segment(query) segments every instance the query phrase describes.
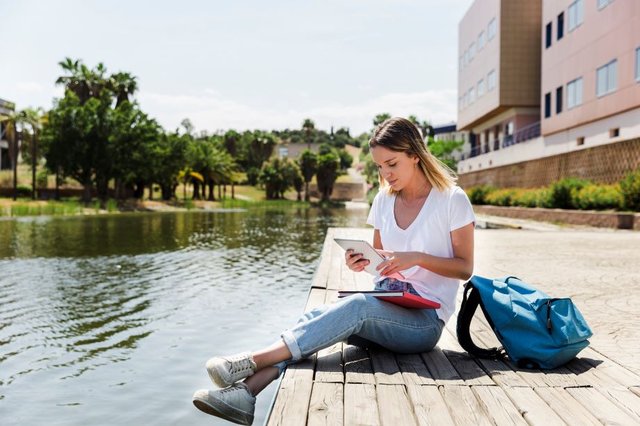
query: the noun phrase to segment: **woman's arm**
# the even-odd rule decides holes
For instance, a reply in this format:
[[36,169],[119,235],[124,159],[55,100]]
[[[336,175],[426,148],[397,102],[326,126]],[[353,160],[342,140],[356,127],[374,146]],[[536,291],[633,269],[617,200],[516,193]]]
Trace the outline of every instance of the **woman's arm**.
[[[446,277],[455,278],[466,280],[470,278],[473,273],[474,259],[473,260],[474,244],[474,224],[472,223],[455,230],[450,233],[454,255],[454,258],[448,258],[438,257],[419,252],[393,252],[389,253],[390,257],[376,268],[384,276],[388,276],[396,272],[415,266],[419,266]],[[382,249],[379,232],[375,230],[374,235],[374,248],[378,249]],[[377,242],[380,246],[375,246]]]

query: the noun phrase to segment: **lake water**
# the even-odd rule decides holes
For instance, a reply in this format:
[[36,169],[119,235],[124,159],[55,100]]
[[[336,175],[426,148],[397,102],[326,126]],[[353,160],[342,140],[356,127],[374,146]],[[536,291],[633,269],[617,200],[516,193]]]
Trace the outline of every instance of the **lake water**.
[[[96,424],[157,425],[195,425],[228,424],[195,410],[190,397],[197,388],[212,388],[203,364],[211,356],[259,348],[279,338],[280,331],[292,325],[302,312],[328,226],[364,226],[366,210],[330,210],[264,207],[241,211],[125,214],[87,217],[29,218],[0,221],[0,424],[5,425],[92,425]],[[275,382],[258,397],[255,424],[262,424],[277,386]]]

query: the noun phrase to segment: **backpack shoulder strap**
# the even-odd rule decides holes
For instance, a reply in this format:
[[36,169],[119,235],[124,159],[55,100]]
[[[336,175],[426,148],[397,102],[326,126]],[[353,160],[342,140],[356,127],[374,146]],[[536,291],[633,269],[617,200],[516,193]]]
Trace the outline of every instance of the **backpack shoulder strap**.
[[468,281],[465,285],[461,307],[458,316],[456,329],[458,340],[463,349],[473,356],[494,359],[504,357],[504,351],[502,347],[497,347],[486,349],[478,347],[472,340],[470,332],[470,327],[471,321],[479,304],[483,308],[483,312],[491,325],[492,323],[485,310],[480,297],[479,291],[474,287],[472,282]]

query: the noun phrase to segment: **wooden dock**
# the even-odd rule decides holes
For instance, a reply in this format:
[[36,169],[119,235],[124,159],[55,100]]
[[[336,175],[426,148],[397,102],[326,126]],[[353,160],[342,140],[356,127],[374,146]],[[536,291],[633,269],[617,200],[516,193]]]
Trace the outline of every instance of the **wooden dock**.
[[[387,351],[362,349],[342,342],[286,369],[267,420],[267,425],[492,425],[596,425],[605,424],[628,425],[640,424],[640,376],[591,348],[584,349],[578,358],[561,368],[549,371],[519,369],[502,361],[472,359],[464,352],[457,342],[454,317],[448,323],[437,347],[432,352],[410,355],[402,355]],[[344,266],[342,249],[333,242],[333,237],[372,239],[372,229],[331,228],[328,232],[324,244],[320,263],[313,280],[305,310],[337,300],[337,291],[343,289],[372,289],[370,275],[353,273]],[[487,346],[497,346],[497,342],[481,314],[477,314],[472,327],[474,341]]]

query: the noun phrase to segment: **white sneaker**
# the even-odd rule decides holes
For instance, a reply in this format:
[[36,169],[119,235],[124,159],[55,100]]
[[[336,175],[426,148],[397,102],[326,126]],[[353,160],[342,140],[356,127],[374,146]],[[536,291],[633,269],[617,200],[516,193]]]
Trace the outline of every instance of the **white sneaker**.
[[200,410],[206,413],[238,424],[249,425],[253,423],[256,398],[251,395],[247,386],[243,383],[238,383],[224,389],[212,390],[199,390],[194,393],[193,398],[193,404]]
[[206,364],[206,368],[211,379],[215,384],[222,388],[227,387],[238,381],[254,374],[257,368],[250,352],[246,352],[238,354],[224,357],[215,357],[208,360]]

